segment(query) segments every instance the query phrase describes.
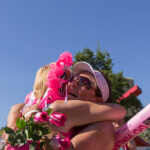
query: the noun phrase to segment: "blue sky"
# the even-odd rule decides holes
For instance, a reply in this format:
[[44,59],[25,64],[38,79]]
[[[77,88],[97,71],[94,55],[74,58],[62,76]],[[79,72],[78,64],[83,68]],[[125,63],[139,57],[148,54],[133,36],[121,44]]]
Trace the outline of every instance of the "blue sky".
[[1,100],[0,111],[1,109],[0,118],[0,127],[5,126],[9,110],[13,104],[24,102],[25,95],[32,91],[36,71],[42,66],[56,60],[61,53],[65,51],[70,51],[73,55],[87,47],[94,51],[97,49],[97,41],[99,41],[102,50],[106,49],[107,52],[109,52],[114,64],[114,72],[118,72],[123,71],[125,77],[129,77],[134,79],[135,84],[139,85],[143,92],[139,97],[144,106],[148,104],[150,98],[149,94],[150,74],[150,14],[150,0],[121,0],[106,1],[98,0],[0,0],[0,71],[1,69],[0,78],[0,90]]

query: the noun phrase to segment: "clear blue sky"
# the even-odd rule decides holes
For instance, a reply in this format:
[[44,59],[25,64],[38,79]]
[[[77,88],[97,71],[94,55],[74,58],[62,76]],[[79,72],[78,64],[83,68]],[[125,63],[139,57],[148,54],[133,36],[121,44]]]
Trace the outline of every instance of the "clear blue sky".
[[0,78],[0,93],[1,97],[0,114],[0,127],[5,126],[6,124],[7,117],[10,107],[14,104],[24,102],[25,95],[32,91],[36,71],[42,66],[56,60],[63,51],[70,51],[73,55],[87,47],[94,51],[96,50],[97,45],[97,41],[99,41],[101,48],[105,49],[109,52],[114,64],[114,72],[119,72],[123,70],[125,77],[133,78],[137,85],[142,88],[143,92],[139,97],[144,106],[148,104],[150,99],[149,93],[150,75],[150,15],[150,0],[121,0],[104,0],[35,0],[0,0],[0,71],[1,69]]

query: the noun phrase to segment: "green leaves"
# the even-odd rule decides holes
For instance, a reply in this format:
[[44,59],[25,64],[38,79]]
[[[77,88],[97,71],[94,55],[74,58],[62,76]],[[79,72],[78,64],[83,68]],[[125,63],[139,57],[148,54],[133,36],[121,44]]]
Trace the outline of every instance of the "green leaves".
[[8,127],[5,127],[4,130],[7,134],[15,134],[15,131]]
[[[50,128],[44,124],[38,124],[34,122],[34,116],[32,116],[27,122],[24,117],[22,118],[24,119],[18,118],[16,122],[16,127],[17,125],[18,130],[15,131],[8,127],[5,127],[4,129],[7,134],[9,134],[8,141],[9,142],[11,146],[15,146],[20,147],[26,144],[27,144],[28,140],[34,141],[29,145],[29,150],[35,150],[35,146],[36,147],[36,149],[38,144],[41,145],[37,147],[39,147],[38,149],[40,150],[42,145],[43,145],[48,138],[46,135],[50,133]],[[48,109],[47,112],[48,116],[50,114],[52,109]]]
[[30,150],[35,150],[35,149],[37,145],[37,143],[36,142],[32,142],[29,147]]
[[28,128],[25,128],[25,134],[28,140],[29,139],[30,139],[32,135],[31,130],[30,132],[30,127],[26,127]]
[[[111,60],[110,55],[106,50],[102,51],[100,48],[99,44],[98,42],[98,46],[96,51],[94,52],[88,48],[83,49],[83,51],[81,52],[76,53],[75,58],[75,63],[79,62],[80,61],[85,61],[91,64],[92,66],[95,70],[99,70],[105,73],[111,82],[112,93],[113,101],[114,102],[116,102],[117,99],[125,93],[125,89],[129,90],[129,80],[124,77],[123,75],[123,71],[116,73],[113,72],[113,68],[114,64],[112,62],[112,58]],[[134,100],[135,98],[131,98],[131,101],[128,102],[133,105],[128,105],[127,102],[129,100],[123,100],[124,103],[120,103],[128,110],[128,112],[132,111],[137,113],[142,107],[142,103],[136,98],[136,100]],[[132,115],[128,115],[129,117],[128,119],[132,117],[134,113],[130,114]],[[138,104],[140,105],[137,105]]]
[[15,146],[15,135],[10,135],[8,138],[8,142],[13,146]]
[[50,109],[46,110],[46,111],[49,116],[52,110],[52,108],[48,108]]
[[26,121],[22,119],[18,118],[17,117],[16,125],[18,129],[24,129],[26,124]]
[[23,145],[27,143],[27,141],[24,137],[24,134],[23,133],[19,134],[17,132],[14,134],[10,134],[8,138],[8,142],[9,142],[11,146],[18,146],[18,147]]

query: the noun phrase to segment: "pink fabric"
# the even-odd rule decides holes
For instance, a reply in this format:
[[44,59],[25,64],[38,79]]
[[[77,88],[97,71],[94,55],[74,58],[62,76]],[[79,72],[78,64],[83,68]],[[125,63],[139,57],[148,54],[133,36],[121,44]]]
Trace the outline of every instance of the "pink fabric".
[[[48,74],[47,81],[47,85],[48,89],[47,89],[46,93],[43,98],[42,97],[39,106],[42,110],[44,107],[46,102],[48,104],[55,102],[53,101],[58,100],[63,100],[65,99],[64,94],[63,96],[60,92],[61,87],[62,89],[63,83],[67,83],[68,81],[61,78],[61,76],[63,76],[65,70],[64,69],[66,66],[69,70],[71,65],[73,65],[72,56],[73,55],[69,52],[65,52],[60,55],[58,61],[57,59],[56,64],[50,64],[51,68]],[[26,104],[30,102],[30,99],[32,92],[26,96],[25,101]],[[36,98],[32,104],[36,104],[37,100]]]
[[65,137],[69,137],[70,139],[77,135],[78,133],[79,135],[79,131],[80,132],[88,126],[89,125],[85,125],[81,126],[75,127],[68,132],[67,133],[65,132],[59,132]]
[[60,134],[61,134],[65,137],[67,137],[71,139],[73,135],[73,130],[70,130],[70,131],[66,133],[64,132],[60,132]]
[[61,135],[57,135],[57,136],[52,137],[50,144],[52,147],[52,149],[59,149],[64,150],[70,147],[70,139],[67,137],[63,139],[59,136]]
[[30,102],[30,98],[32,94],[32,92],[30,92],[27,96],[26,94],[25,100],[25,104],[29,103]]
[[67,136],[65,139],[61,139],[60,135],[56,135],[59,137],[59,142],[61,146],[61,150],[64,150],[70,147],[70,140]]
[[[46,99],[42,100],[39,104],[39,108],[43,109],[45,107],[45,103],[47,100],[47,104],[50,104],[54,102],[56,100],[52,100],[48,98],[49,99]],[[34,103],[33,102],[33,104],[34,104]]]

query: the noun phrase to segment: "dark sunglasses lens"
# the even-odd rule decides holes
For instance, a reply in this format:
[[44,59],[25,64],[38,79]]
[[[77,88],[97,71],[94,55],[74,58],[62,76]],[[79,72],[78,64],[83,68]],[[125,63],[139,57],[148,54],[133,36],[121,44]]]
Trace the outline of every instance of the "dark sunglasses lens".
[[80,80],[79,81],[80,85],[85,86],[91,88],[92,87],[91,84],[90,80],[87,78],[80,76]]

